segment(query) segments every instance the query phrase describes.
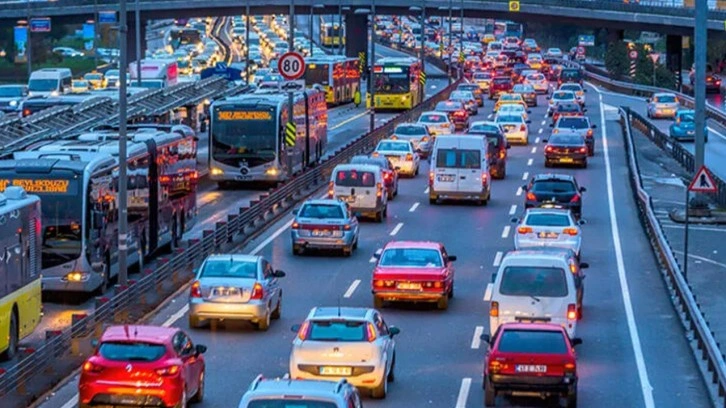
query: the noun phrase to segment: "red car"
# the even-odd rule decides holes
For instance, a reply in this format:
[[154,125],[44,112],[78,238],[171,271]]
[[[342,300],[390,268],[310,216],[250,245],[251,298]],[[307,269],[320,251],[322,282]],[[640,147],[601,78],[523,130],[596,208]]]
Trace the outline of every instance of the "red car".
[[492,337],[482,334],[481,339],[489,344],[485,358],[483,374],[483,387],[485,395],[485,406],[495,406],[497,395],[521,392],[540,394],[544,397],[556,396],[566,399],[566,407],[573,408],[577,407],[577,385],[578,381],[576,355],[574,347],[583,342],[578,338],[570,340],[565,329],[558,325],[546,323],[504,323]]
[[435,111],[446,113],[450,120],[454,125],[456,130],[463,130],[469,127],[469,113],[465,106],[462,102],[453,100],[446,100],[438,103],[435,108]]
[[489,89],[489,99],[498,99],[499,95],[504,93],[508,93],[512,91],[514,84],[512,78],[509,76],[495,76],[492,80]]
[[436,242],[414,241],[397,241],[388,243],[379,254],[374,255],[378,260],[372,275],[372,290],[375,307],[381,309],[386,301],[423,302],[436,302],[439,309],[444,310],[448,308],[449,299],[453,297],[454,291],[454,270],[453,263],[456,259],[454,255],[449,255],[443,245]]
[[560,117],[582,117],[588,109],[582,108],[579,104],[575,103],[559,103],[554,110],[552,116],[552,123],[555,124]]
[[205,361],[202,355],[206,350],[206,346],[193,344],[188,335],[178,328],[135,325],[109,326],[103,334],[93,355],[88,358],[83,365],[79,381],[79,406],[84,408],[99,405],[108,406],[125,405],[165,407],[179,407],[187,405],[187,401],[198,402],[204,398]]

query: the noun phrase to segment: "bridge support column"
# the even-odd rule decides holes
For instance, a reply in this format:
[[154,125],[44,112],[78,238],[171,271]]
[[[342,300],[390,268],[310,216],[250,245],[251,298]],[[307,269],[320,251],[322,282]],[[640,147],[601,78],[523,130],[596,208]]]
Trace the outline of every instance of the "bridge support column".
[[673,35],[667,35],[666,40],[666,67],[675,74],[676,82],[676,89],[680,91],[682,83],[682,69],[683,71],[682,63],[683,41],[681,36]]
[[[135,20],[133,12],[130,12],[128,20],[128,38],[127,45],[128,59],[127,59],[129,63],[136,61],[136,33]],[[140,54],[142,59],[145,58],[145,53],[147,44],[146,39],[146,21],[142,18],[140,22],[140,29],[139,31],[141,39],[140,43],[141,47],[141,51]]]
[[613,43],[624,40],[624,30],[607,29],[607,39],[608,43]]
[[365,55],[366,66],[369,57],[368,53],[369,49],[368,38],[368,14],[345,14],[345,44],[346,56],[352,58],[359,58],[361,54]]

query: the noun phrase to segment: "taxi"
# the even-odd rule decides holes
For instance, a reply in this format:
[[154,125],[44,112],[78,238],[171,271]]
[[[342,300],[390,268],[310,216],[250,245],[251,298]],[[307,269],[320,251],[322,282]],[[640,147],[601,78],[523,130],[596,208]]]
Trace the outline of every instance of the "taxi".
[[494,106],[494,112],[496,113],[502,106],[512,104],[519,104],[523,106],[526,111],[527,105],[523,98],[521,94],[515,93],[505,93],[501,94]]
[[546,94],[549,90],[549,82],[543,73],[533,73],[525,76],[523,84],[530,85],[534,88],[536,93],[541,94]]
[[541,54],[534,53],[530,53],[527,57],[527,62],[530,66],[532,69],[539,70],[543,67],[543,59],[541,55]]
[[496,41],[496,37],[492,34],[485,34],[482,39],[482,41],[484,44],[488,44],[494,41]]
[[89,82],[93,89],[104,89],[107,85],[107,81],[103,73],[97,72],[89,72],[84,75],[83,79]]
[[510,115],[522,115],[523,119],[528,120],[529,118],[528,114],[532,112],[520,104],[507,104],[501,106],[497,112],[496,117]]
[[88,81],[84,80],[73,80],[71,89],[72,93],[81,93],[88,92],[90,89],[90,84]]
[[488,72],[474,72],[472,77],[472,81],[479,86],[482,91],[488,92],[492,81],[492,74]]

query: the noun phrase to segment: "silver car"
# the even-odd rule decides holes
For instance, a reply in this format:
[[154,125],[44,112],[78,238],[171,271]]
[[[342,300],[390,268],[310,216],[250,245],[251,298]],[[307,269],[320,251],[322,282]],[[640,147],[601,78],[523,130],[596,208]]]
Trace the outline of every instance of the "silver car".
[[584,224],[584,220],[576,221],[569,210],[564,209],[532,208],[527,209],[522,219],[515,218],[511,221],[519,223],[514,238],[514,243],[517,250],[536,247],[552,247],[570,249],[579,257],[582,239],[580,225]]
[[338,199],[309,199],[301,207],[293,211],[295,218],[291,228],[293,255],[298,255],[309,249],[340,249],[344,256],[350,256],[357,247],[359,238],[359,223],[346,203]]
[[386,324],[380,312],[370,308],[336,307],[316,307],[311,310],[303,324],[291,326],[297,334],[293,341],[289,364],[290,377],[296,379],[313,379],[333,381],[344,379],[360,389],[369,389],[373,398],[386,398],[388,381],[393,381],[396,358],[396,352],[394,336],[401,331],[397,328]]
[[258,330],[265,331],[269,328],[271,319],[279,319],[281,315],[282,301],[282,293],[278,279],[285,276],[284,271],[274,270],[270,262],[261,256],[237,254],[215,254],[207,257],[200,267],[190,288],[189,303],[189,328],[199,327],[211,320],[245,320],[254,324]]
[[429,111],[421,114],[417,123],[426,125],[432,135],[447,134],[453,134],[455,130],[454,124],[450,121],[447,112]]
[[423,157],[427,157],[431,151],[433,144],[432,137],[427,126],[419,123],[405,123],[397,126],[395,129],[391,139],[407,140],[411,142],[419,155]]
[[672,93],[657,93],[647,100],[647,116],[650,118],[675,118],[677,112],[680,107],[680,104],[676,95]]

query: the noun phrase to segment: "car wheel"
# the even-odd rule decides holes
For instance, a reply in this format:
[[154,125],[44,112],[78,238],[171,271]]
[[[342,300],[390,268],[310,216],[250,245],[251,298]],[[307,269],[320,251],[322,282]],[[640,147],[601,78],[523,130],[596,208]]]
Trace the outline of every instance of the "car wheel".
[[586,159],[583,161],[582,168],[585,168],[585,170],[588,166],[587,159]]
[[448,308],[449,299],[448,296],[443,296],[438,300],[437,304],[437,308],[440,310],[447,310]]
[[415,169],[415,171],[414,176],[418,176],[419,172],[419,168],[418,165]]
[[484,384],[484,392],[485,396],[484,399],[484,406],[489,407],[495,406],[496,395],[496,391],[488,379],[485,377],[483,382]]
[[382,211],[382,216],[383,218],[387,218],[387,204]]
[[302,246],[298,245],[293,245],[292,250],[293,257],[294,256],[300,256],[304,254],[304,249]]
[[447,295],[449,299],[453,298],[454,296],[454,286],[453,281],[450,290]]
[[282,299],[282,294],[280,294],[280,296],[278,300],[277,305],[275,309],[272,313],[270,318],[276,320],[280,319],[281,315]]
[[19,334],[18,333],[18,321],[17,314],[14,310],[11,312],[11,316],[10,323],[8,329],[8,347],[2,355],[2,360],[6,361],[12,359],[16,356],[18,349]]
[[357,250],[358,248],[358,239],[356,236],[354,243],[352,244],[352,248],[353,250]]
[[374,301],[374,308],[379,309],[383,309],[384,307],[384,300],[381,298],[376,296],[375,295],[373,299]]
[[271,317],[271,313],[267,312],[260,321],[256,324],[257,330],[262,331],[266,331],[269,329],[270,325]]
[[343,247],[342,249],[342,253],[344,257],[350,257],[352,254],[352,246],[350,247]]
[[393,382],[395,381],[395,375],[394,370],[395,372],[395,366],[396,362],[395,351],[393,355],[393,356],[390,370],[387,377],[387,381],[392,383]]
[[566,405],[567,408],[576,408],[577,406],[577,391],[575,390],[567,396]]
[[388,200],[393,200],[393,199],[395,195],[393,191],[389,191],[387,194]]
[[205,375],[204,371],[202,371],[199,376],[199,385],[197,391],[193,397],[192,398],[191,402],[195,403],[199,403],[203,401],[204,397],[204,387]]
[[429,204],[432,205],[436,205],[437,203],[437,199],[435,198],[431,198],[430,196],[429,200]]
[[196,316],[190,314],[188,318],[188,324],[190,329],[200,328],[202,325],[201,320]]
[[388,383],[387,378],[385,375],[380,385],[376,387],[371,390],[371,397],[375,399],[385,399],[385,398],[387,394],[387,387]]

